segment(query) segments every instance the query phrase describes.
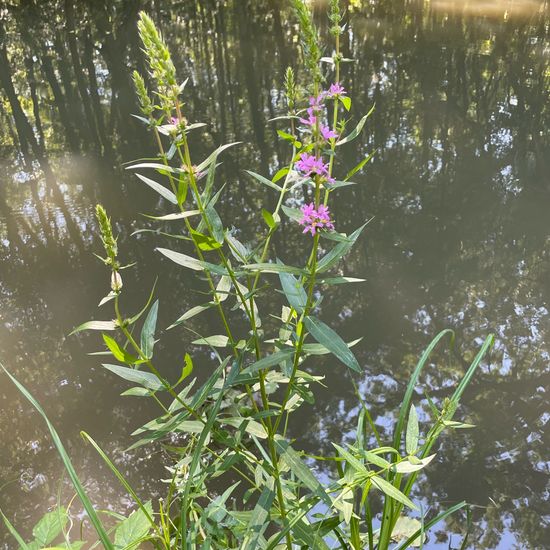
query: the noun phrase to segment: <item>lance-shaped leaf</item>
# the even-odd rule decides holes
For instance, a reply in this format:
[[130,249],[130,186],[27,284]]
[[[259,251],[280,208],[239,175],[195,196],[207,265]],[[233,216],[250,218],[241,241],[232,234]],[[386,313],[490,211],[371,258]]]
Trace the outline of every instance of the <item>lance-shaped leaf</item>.
[[386,495],[392,499],[398,502],[407,506],[413,510],[418,510],[418,507],[403,493],[386,480],[378,476],[371,476],[371,483]]
[[279,276],[282,288],[289,303],[300,315],[304,310],[307,300],[307,296],[302,284],[300,282],[296,277],[290,273],[283,272],[279,272]]
[[149,178],[146,177],[140,174],[136,174],[140,179],[164,198],[173,204],[178,204],[177,198],[174,193],[162,185]]
[[261,175],[256,173],[249,170],[245,170],[245,172],[261,183],[280,192],[284,191],[283,190],[280,186],[274,183],[268,179]]
[[419,437],[419,425],[417,413],[414,405],[411,405],[409,415],[406,431],[406,451],[408,455],[413,455],[417,452]]
[[314,338],[347,366],[351,369],[357,372],[361,372],[361,369],[354,355],[342,338],[332,329],[315,317],[308,316],[303,320],[307,329]]
[[164,387],[163,383],[152,373],[131,368],[108,364],[102,364],[102,366],[122,378],[131,382],[140,384],[145,387],[151,390],[156,391],[162,390]]
[[111,331],[117,329],[115,321],[89,321],[82,324],[75,328],[70,334],[71,335],[81,331],[88,330],[100,330]]
[[364,116],[363,116],[353,131],[345,137],[337,142],[335,146],[339,146],[347,143],[355,139],[359,134],[363,128],[366,122],[367,118],[371,115],[374,110],[375,106],[373,105],[369,112]]
[[141,334],[141,348],[144,355],[149,359],[153,356],[153,349],[155,341],[154,336],[157,320],[159,302],[156,300],[152,306],[145,320]]

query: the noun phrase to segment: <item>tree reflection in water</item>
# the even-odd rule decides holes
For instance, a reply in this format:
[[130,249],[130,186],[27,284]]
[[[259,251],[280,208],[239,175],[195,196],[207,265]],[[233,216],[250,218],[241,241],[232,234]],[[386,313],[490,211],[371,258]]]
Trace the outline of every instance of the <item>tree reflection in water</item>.
[[[472,543],[474,548],[543,548],[548,541],[548,396],[549,207],[548,6],[544,1],[486,2],[379,0],[375,3],[348,0],[352,32],[343,36],[346,55],[357,60],[343,69],[356,100],[352,112],[358,116],[377,103],[363,145],[349,145],[345,153],[349,166],[376,149],[375,159],[357,185],[341,193],[334,213],[341,226],[357,227],[367,215],[376,215],[356,253],[345,260],[347,274],[367,277],[366,284],[334,291],[324,303],[323,315],[338,322],[349,338],[365,337],[357,352],[366,370],[360,389],[383,427],[389,428],[414,362],[425,344],[443,327],[455,328],[459,347],[435,360],[423,387],[437,399],[466,363],[474,335],[496,332],[497,347],[467,394],[465,415],[479,427],[447,438],[439,451],[447,466],[430,468],[423,489],[426,504],[465,499],[477,505]],[[131,114],[137,110],[128,74],[134,66],[144,72],[136,34],[137,12],[147,8],[164,31],[181,73],[191,77],[184,97],[189,119],[210,122],[203,139],[205,149],[225,141],[243,141],[238,152],[225,156],[223,168],[227,184],[221,214],[252,237],[263,228],[255,215],[263,192],[242,174],[245,167],[272,174],[285,159],[276,139],[276,124],[266,122],[280,112],[282,72],[296,54],[295,28],[287,24],[291,13],[276,0],[56,1],[21,0],[6,7],[0,20],[0,144],[2,157],[0,195],[0,356],[44,404],[66,441],[98,504],[120,509],[126,502],[94,454],[79,441],[78,429],[90,431],[143,493],[163,490],[149,480],[162,476],[162,452],[156,448],[137,455],[121,452],[130,442],[129,433],[154,412],[118,396],[122,388],[98,368],[88,339],[64,338],[73,326],[89,317],[105,286],[102,269],[90,254],[98,248],[91,208],[98,201],[108,205],[121,233],[120,250],[139,265],[127,282],[135,306],[160,271],[161,320],[166,326],[196,298],[179,271],[153,257],[151,250],[160,237],[146,234],[131,238],[132,230],[149,224],[137,214],[166,208],[116,166],[154,151]],[[0,473],[3,511],[19,525],[32,525],[56,493],[61,467],[39,422],[4,381],[0,422],[4,444],[0,454]],[[327,376],[330,390],[317,401],[298,436],[306,448],[330,452],[324,442],[346,436],[355,424],[356,400],[342,371],[326,360],[317,367]],[[167,373],[175,372],[188,335],[182,331],[168,335],[163,351]],[[293,263],[302,253],[300,230],[276,243],[277,254]],[[176,288],[179,300],[163,300],[163,288]],[[195,322],[197,331],[217,321],[206,315]],[[444,544],[432,537],[429,548],[447,548]],[[317,2],[321,25],[324,21],[324,2]],[[460,532],[463,526],[449,523],[447,532]]]

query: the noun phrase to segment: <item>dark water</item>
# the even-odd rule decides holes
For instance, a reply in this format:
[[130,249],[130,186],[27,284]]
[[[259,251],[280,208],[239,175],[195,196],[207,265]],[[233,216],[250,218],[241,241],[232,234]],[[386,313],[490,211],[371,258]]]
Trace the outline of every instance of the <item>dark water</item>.
[[[334,290],[324,300],[321,313],[347,339],[364,337],[356,352],[365,372],[359,388],[382,429],[388,430],[418,355],[440,329],[452,327],[458,335],[454,353],[437,355],[424,377],[423,388],[436,400],[446,396],[487,333],[495,333],[497,344],[466,393],[459,414],[478,428],[445,436],[420,490],[424,505],[436,507],[466,499],[476,506],[469,548],[550,548],[549,463],[550,259],[549,4],[536,0],[463,2],[459,1],[349,0],[351,31],[343,37],[344,54],[357,60],[344,68],[343,78],[354,99],[352,114],[357,119],[376,102],[376,110],[360,140],[344,148],[343,160],[348,168],[374,149],[377,155],[355,187],[341,191],[333,209],[340,230],[350,230],[375,215],[356,250],[345,259],[345,274],[367,278],[367,283]],[[168,207],[121,169],[121,163],[154,153],[153,144],[130,114],[137,111],[129,78],[130,68],[144,69],[135,28],[138,9],[147,9],[164,31],[181,75],[191,77],[185,96],[187,118],[210,123],[192,151],[196,159],[221,142],[242,141],[242,146],[224,155],[222,218],[242,229],[243,238],[256,238],[263,230],[257,211],[270,198],[241,172],[245,167],[270,175],[287,160],[288,150],[275,140],[276,126],[266,122],[282,110],[281,83],[285,66],[296,63],[296,27],[283,0],[62,2],[26,0],[3,8],[0,30],[0,358],[44,405],[98,506],[123,511],[129,502],[94,452],[79,438],[79,430],[89,431],[144,496],[162,494],[163,456],[157,448],[126,454],[133,430],[157,413],[153,404],[118,395],[125,388],[86,353],[101,349],[96,336],[66,337],[74,326],[90,318],[108,318],[110,313],[95,309],[109,284],[104,267],[91,255],[101,250],[92,213],[95,202],[105,203],[117,225],[121,257],[139,264],[125,276],[125,310],[137,310],[157,275],[161,326],[167,326],[190,305],[202,300],[189,273],[159,259],[151,249],[169,243],[161,236],[130,233],[151,223],[139,213],[165,213]],[[4,377],[0,377],[0,508],[25,534],[58,497],[65,503],[72,495],[43,424]],[[293,430],[303,449],[331,452],[330,442],[352,436],[358,410],[347,371],[327,358],[314,366],[327,377],[327,387]],[[168,378],[177,371],[193,336],[182,329],[164,334],[158,357]],[[308,240],[290,227],[276,243],[276,254],[290,263],[302,261]],[[427,549],[457,547],[466,522],[459,515],[431,534]],[[190,325],[199,333],[216,333],[218,320],[205,314]],[[199,368],[208,373],[210,363],[198,355]],[[319,22],[324,25],[324,5],[318,2]],[[4,548],[17,547],[5,534]]]

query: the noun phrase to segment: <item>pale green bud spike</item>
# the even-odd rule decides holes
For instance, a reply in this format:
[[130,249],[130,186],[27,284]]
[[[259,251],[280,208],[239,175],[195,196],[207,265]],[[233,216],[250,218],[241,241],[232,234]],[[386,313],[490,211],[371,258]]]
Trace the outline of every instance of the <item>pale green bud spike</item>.
[[153,104],[148,94],[144,80],[138,72],[134,70],[132,75],[135,89],[139,102],[141,111],[143,115],[149,119],[151,119],[154,108]]
[[98,204],[96,206],[96,217],[99,223],[101,236],[104,247],[109,260],[109,263],[115,266],[115,262],[117,254],[118,253],[116,240],[113,234],[111,222],[105,210],[102,205]]

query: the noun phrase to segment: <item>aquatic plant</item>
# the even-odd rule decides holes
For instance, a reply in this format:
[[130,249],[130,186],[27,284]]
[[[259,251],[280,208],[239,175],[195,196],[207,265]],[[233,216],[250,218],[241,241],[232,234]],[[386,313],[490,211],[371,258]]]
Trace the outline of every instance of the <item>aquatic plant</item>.
[[[423,544],[426,530],[466,505],[464,501],[433,517],[420,511],[411,494],[419,473],[433,461],[435,445],[443,430],[470,427],[454,419],[461,396],[493,340],[488,337],[453,394],[439,404],[429,399],[430,425],[421,433],[413,392],[434,348],[445,338],[455,338],[449,329],[439,333],[421,356],[403,397],[391,441],[385,443],[358,391],[360,409],[354,443],[343,446],[333,441],[334,453],[327,456],[307,456],[287,434],[297,410],[314,402],[314,388],[323,381],[314,368],[316,356],[330,354],[352,373],[362,374],[361,367],[349,344],[318,316],[323,290],[335,284],[361,284],[361,279],[340,275],[335,268],[359,239],[369,220],[350,234],[339,231],[339,220],[330,218],[330,199],[337,190],[354,184],[350,179],[367,165],[370,155],[351,168],[339,161],[339,149],[359,136],[372,110],[361,118],[351,131],[347,131],[352,100],[341,81],[340,67],[345,61],[338,46],[344,20],[337,0],[330,0],[329,16],[335,41],[333,56],[323,57],[312,15],[304,0],[291,0],[300,24],[306,87],[301,88],[291,67],[285,73],[287,111],[274,122],[288,126],[277,134],[288,144],[290,161],[270,177],[247,170],[249,178],[277,195],[274,210],[260,210],[266,226],[262,239],[244,244],[216,211],[222,193],[216,178],[220,155],[238,143],[223,144],[197,164],[188,146],[194,131],[205,124],[189,121],[184,106],[186,81],[179,85],[170,53],[152,20],[142,12],[138,27],[149,72],[146,79],[134,71],[134,83],[142,113],[137,117],[151,130],[159,158],[129,165],[143,183],[173,206],[173,211],[154,219],[182,225],[183,231],[169,234],[177,245],[155,250],[179,266],[203,277],[210,299],[182,313],[169,328],[185,325],[194,317],[212,308],[218,312],[225,334],[198,335],[193,344],[211,350],[212,372],[201,385],[193,378],[193,358],[186,352],[178,379],[172,383],[155,357],[159,303],[152,291],[142,310],[132,315],[122,311],[123,284],[120,252],[107,211],[99,204],[96,211],[111,287],[99,307],[113,306],[114,319],[87,321],[73,331],[100,330],[106,352],[113,358],[102,367],[133,385],[122,394],[155,400],[162,413],[137,430],[139,438],[131,448],[160,442],[172,456],[166,498],[154,504],[142,501],[107,456],[87,433],[82,435],[96,449],[136,503],[137,510],[108,530],[91,504],[59,438],[37,402],[19,382],[10,378],[44,417],[89,518],[104,548],[133,548],[148,540],[155,548],[364,548],[384,550],[394,543],[400,549]],[[64,537],[57,547],[80,548],[82,541],[72,540],[66,527],[71,515],[61,505],[37,524],[32,542],[26,544],[6,517],[2,517],[22,548],[40,548]],[[309,233],[306,265],[292,266],[273,256],[270,242],[283,225],[287,231]],[[278,284],[286,303],[275,312],[267,290]],[[371,506],[371,490],[382,494],[384,502],[380,516]],[[315,473],[320,460],[334,473],[325,483]],[[291,207],[286,198],[292,195],[303,203],[300,208]],[[221,479],[228,480],[222,493],[215,493]],[[405,508],[417,513],[408,518]],[[231,322],[239,310],[238,324]],[[239,329],[244,318],[248,329]],[[291,224],[282,224],[285,215]]]

